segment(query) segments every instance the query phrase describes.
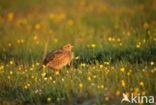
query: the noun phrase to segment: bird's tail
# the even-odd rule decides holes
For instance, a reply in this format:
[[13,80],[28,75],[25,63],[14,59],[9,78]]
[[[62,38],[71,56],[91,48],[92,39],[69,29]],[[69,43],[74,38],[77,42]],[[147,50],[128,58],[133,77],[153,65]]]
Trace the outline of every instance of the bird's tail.
[[42,62],[43,62],[45,57],[47,53],[48,46],[49,42],[49,38],[48,37],[46,43],[45,41],[44,52],[42,58]]
[[49,38],[46,39],[48,40],[46,40],[43,53],[42,60],[41,64],[42,64],[39,68],[39,70],[41,70],[45,68],[45,59],[47,52],[49,42]]

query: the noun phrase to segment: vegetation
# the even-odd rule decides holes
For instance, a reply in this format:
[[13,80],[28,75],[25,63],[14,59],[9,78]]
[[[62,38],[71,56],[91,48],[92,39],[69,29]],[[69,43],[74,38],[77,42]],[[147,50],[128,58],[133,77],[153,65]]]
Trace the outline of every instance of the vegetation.
[[[44,104],[51,105],[121,105],[122,94],[124,93],[130,96],[132,92],[136,95],[141,94],[139,95],[156,96],[156,68],[156,12],[156,4],[155,0],[104,0],[80,0],[76,1],[72,0],[25,0],[27,1],[16,0],[12,2],[8,0],[1,0],[0,3],[0,104],[5,105],[40,105]],[[75,57],[70,67],[65,67],[60,74],[50,69],[46,68],[40,69],[42,66],[42,60],[46,53],[67,44],[70,43],[74,46],[73,52],[75,53]],[[123,104],[132,104],[124,102]]]

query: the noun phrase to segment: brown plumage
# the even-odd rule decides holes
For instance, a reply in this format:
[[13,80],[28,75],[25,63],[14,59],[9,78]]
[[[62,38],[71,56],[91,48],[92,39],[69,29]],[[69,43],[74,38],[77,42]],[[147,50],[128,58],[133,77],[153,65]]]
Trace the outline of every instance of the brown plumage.
[[69,65],[70,65],[71,62],[73,58],[72,47],[74,47],[70,44],[66,44],[68,45],[63,46],[63,48],[61,48],[53,52],[51,52],[48,54],[47,55],[44,59],[43,64],[46,66],[55,70],[59,70],[63,68],[64,66]]

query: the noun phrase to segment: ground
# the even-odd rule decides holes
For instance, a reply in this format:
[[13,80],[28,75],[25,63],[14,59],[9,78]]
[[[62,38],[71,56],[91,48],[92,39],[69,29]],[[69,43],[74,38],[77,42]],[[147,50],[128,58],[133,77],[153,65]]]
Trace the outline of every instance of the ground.
[[[156,4],[155,0],[105,0],[81,0],[77,1],[71,0],[47,0],[43,1],[39,0],[25,0],[27,1],[16,0],[12,2],[8,0],[1,0],[0,3],[0,104],[5,105],[87,105],[120,105],[124,104],[131,105],[132,103],[125,102],[121,104],[122,94],[125,93],[129,98],[132,94],[144,96],[156,96],[156,33]],[[42,60],[47,53],[61,47],[70,42],[74,47],[73,51],[75,56],[70,67],[66,67],[62,69],[61,73],[55,72],[48,68],[42,66]],[[151,105],[148,103],[143,103],[136,103],[139,104]]]

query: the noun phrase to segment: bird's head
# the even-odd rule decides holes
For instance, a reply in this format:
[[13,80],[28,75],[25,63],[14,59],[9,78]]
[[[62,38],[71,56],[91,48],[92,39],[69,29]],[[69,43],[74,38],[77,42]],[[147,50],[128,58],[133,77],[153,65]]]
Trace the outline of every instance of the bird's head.
[[67,45],[63,46],[63,49],[67,51],[71,51],[73,47],[71,44],[65,44]]

